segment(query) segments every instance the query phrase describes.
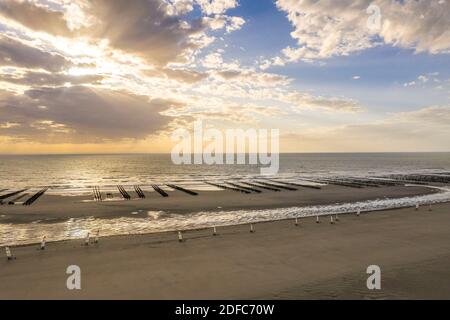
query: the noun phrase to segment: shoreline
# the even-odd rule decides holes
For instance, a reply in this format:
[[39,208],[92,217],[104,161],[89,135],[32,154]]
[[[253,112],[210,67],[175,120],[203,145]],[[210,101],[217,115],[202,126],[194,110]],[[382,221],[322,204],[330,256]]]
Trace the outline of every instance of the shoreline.
[[[294,191],[286,191],[276,192],[264,190],[261,194],[244,194],[230,190],[212,191],[199,191],[197,196],[193,196],[177,191],[170,191],[168,197],[162,197],[156,192],[146,192],[146,199],[139,199],[97,202],[85,200],[91,200],[92,196],[81,196],[73,197],[49,195],[45,195],[31,206],[22,206],[21,204],[0,206],[0,223],[10,223],[15,224],[41,221],[50,223],[63,221],[73,218],[83,218],[92,217],[96,218],[141,217],[146,217],[148,212],[164,212],[174,214],[188,214],[198,212],[209,212],[245,210],[257,210],[324,205],[382,199],[393,199],[411,196],[427,195],[440,192],[427,186],[385,186],[356,189],[343,186],[327,185],[318,190],[302,187]],[[118,197],[117,193],[113,196]]]
[[[318,225],[312,217],[301,219],[299,227],[295,227],[292,219],[255,224],[255,233],[250,233],[248,226],[241,225],[218,228],[218,235],[213,237],[211,228],[190,231],[183,234],[184,241],[180,244],[174,232],[158,234],[113,236],[101,238],[98,244],[92,244],[86,247],[78,240],[49,243],[45,251],[38,250],[37,246],[14,247],[13,253],[18,257],[13,261],[0,260],[0,299],[50,299],[54,298],[73,299],[276,299],[354,298],[359,299],[450,298],[450,286],[439,277],[450,275],[450,234],[450,203],[434,205],[432,213],[422,206],[418,212],[413,208],[407,208],[370,213],[340,215],[340,221],[333,225],[326,218]],[[365,287],[366,274],[364,269],[370,264],[379,264],[383,271],[382,292],[368,291]],[[81,291],[70,291],[65,288],[65,268],[72,263],[80,266],[83,276]]]
[[[48,243],[78,239],[83,239],[89,231],[93,235],[100,231],[100,237],[128,235],[144,235],[166,233],[187,232],[206,229],[214,227],[227,227],[287,220],[297,218],[302,219],[308,217],[338,215],[354,213],[358,210],[362,212],[375,212],[413,207],[418,201],[422,205],[433,203],[444,203],[450,201],[448,191],[414,186],[410,187],[381,188],[373,189],[378,193],[393,190],[406,193],[404,197],[393,198],[387,197],[358,201],[320,205],[287,207],[278,207],[267,209],[256,208],[237,210],[224,210],[202,211],[194,213],[173,214],[162,211],[156,212],[134,212],[137,214],[130,216],[83,216],[71,218],[60,217],[42,221],[27,222],[6,223],[0,219],[0,232],[4,235],[0,240],[0,247],[8,246],[12,247],[32,245],[39,243],[45,234]],[[348,195],[346,188],[334,188],[338,195]],[[285,195],[295,196],[296,191]],[[240,198],[245,199],[246,195]]]
[[[197,228],[183,229],[137,233],[115,234],[98,237],[105,240],[123,237],[131,237],[161,236],[174,235],[174,239],[178,232],[187,233],[193,233],[208,230],[212,230],[213,226],[202,226]],[[260,220],[252,222],[233,223],[214,226],[217,228],[224,228],[248,226],[252,224],[256,226],[260,224],[293,221],[296,219],[291,217],[269,220]],[[402,207],[386,208],[365,211],[361,210],[361,215],[374,214],[386,212],[393,212],[408,209],[415,208],[414,206],[406,205]],[[321,219],[326,218],[338,216],[339,217],[351,215],[355,215],[356,212],[342,212],[338,213],[329,213],[317,214]],[[36,242],[19,244],[5,245],[0,245],[0,250],[7,246],[11,248],[16,248],[38,246],[41,242],[37,240]],[[81,237],[79,238],[71,238],[59,240],[46,240],[46,244],[56,244],[66,242],[78,241],[83,242],[85,238]],[[304,216],[298,217],[299,225],[303,220],[317,217],[312,215],[310,216]],[[450,201],[446,201],[444,202],[434,203],[433,206],[446,205],[450,205]],[[321,220],[321,223],[329,223],[328,219],[325,221]],[[429,210],[425,207],[422,207],[422,210]],[[110,218],[98,218],[101,219],[112,219]]]

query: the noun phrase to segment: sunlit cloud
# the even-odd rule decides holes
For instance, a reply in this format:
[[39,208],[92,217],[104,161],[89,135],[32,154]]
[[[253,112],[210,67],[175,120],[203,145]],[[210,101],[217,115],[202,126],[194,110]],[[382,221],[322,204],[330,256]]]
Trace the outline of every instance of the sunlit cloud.
[[[341,1],[323,0],[319,1],[309,0],[277,0],[276,3],[279,9],[285,12],[294,29],[290,36],[298,42],[298,47],[288,46],[283,51],[283,60],[288,61],[326,59],[335,56],[347,55],[385,43],[390,45],[413,49],[417,52],[428,52],[434,54],[450,52],[450,21],[448,17],[450,10],[450,2],[443,0],[408,0],[402,1],[380,0],[349,0]],[[376,21],[378,25],[372,26]]]
[[[444,129],[445,123],[432,124],[433,113],[447,120],[447,107],[419,108],[413,99],[403,102],[411,109],[395,112],[379,112],[358,89],[374,79],[362,70],[350,70],[341,76],[336,74],[340,61],[336,60],[323,82],[316,81],[312,72],[296,67],[303,62],[320,62],[311,65],[328,71],[326,63],[334,58],[356,55],[370,48],[386,45],[407,50],[412,56],[419,53],[431,56],[449,54],[450,48],[449,1],[411,1],[369,0],[347,1],[277,0],[271,10],[285,13],[283,34],[279,38],[293,40],[280,47],[265,43],[266,35],[255,34],[254,27],[257,16],[239,8],[247,3],[235,0],[59,0],[1,0],[0,6],[0,141],[10,148],[15,144],[33,151],[82,150],[119,150],[167,151],[170,132],[179,127],[187,127],[200,118],[221,128],[259,126],[281,127],[294,135],[300,135],[327,145],[324,141],[311,139],[313,134],[327,132],[344,139],[361,130],[354,122],[357,118],[366,121],[369,133],[384,129],[383,138],[391,134],[407,135],[409,130],[394,130],[392,122],[397,120],[404,129],[410,124],[423,133]],[[449,76],[442,69],[421,70],[388,85],[404,93],[420,89],[434,89],[450,96]],[[367,8],[371,3],[380,7],[382,16],[380,28],[376,30],[367,27]],[[338,90],[343,80],[350,89],[343,95]],[[261,47],[268,48],[272,54],[260,53]],[[328,82],[328,74],[339,79]],[[293,140],[285,150],[297,145]],[[382,96],[378,91],[368,96]],[[428,119],[423,123],[416,120],[420,118]]]

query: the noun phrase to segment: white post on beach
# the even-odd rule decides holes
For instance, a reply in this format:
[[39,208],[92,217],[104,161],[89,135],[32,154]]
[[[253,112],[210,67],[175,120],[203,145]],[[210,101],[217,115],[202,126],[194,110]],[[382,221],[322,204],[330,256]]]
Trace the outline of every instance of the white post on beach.
[[250,233],[254,233],[255,232],[253,224],[250,224]]
[[415,210],[418,211],[419,209],[419,203],[416,203]]
[[179,242],[183,242],[183,239],[181,231],[179,231],[178,234],[178,238]]
[[298,226],[299,224],[298,218],[296,216],[295,221],[295,226]]
[[45,250],[46,242],[46,236],[42,236],[44,237],[42,238],[40,248],[41,250]]
[[339,220],[338,214],[336,214],[335,217],[335,221],[338,222]]
[[100,230],[98,228],[94,241],[96,244],[99,242],[99,238]]
[[333,215],[331,215],[330,218],[330,224],[334,224],[335,223],[333,217]]
[[213,228],[213,236],[216,236],[217,234],[217,230],[215,225]]
[[7,260],[12,260],[13,258],[13,256],[12,256],[10,248],[8,246],[6,247],[5,248]]
[[320,223],[319,215],[317,215],[316,218],[316,223]]
[[361,211],[361,210],[359,207],[357,210],[357,215],[359,218]]
[[88,246],[90,242],[90,233],[88,232],[85,238],[85,244],[84,242],[85,246]]

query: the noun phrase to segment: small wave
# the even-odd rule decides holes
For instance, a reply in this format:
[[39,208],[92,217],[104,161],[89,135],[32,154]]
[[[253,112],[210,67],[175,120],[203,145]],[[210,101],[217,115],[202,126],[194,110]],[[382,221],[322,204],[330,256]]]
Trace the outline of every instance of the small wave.
[[341,214],[354,212],[359,209],[363,211],[375,211],[415,206],[416,203],[425,204],[441,203],[450,201],[450,188],[434,187],[442,192],[425,195],[392,199],[387,198],[350,203],[339,203],[331,205],[324,205],[257,210],[247,210],[200,212],[189,214],[173,214],[162,211],[148,211],[146,217],[124,217],[109,219],[97,219],[92,217],[76,219],[72,218],[64,222],[27,224],[0,224],[0,245],[11,245],[37,243],[44,234],[49,241],[56,241],[83,238],[88,231],[101,230],[101,235],[106,236],[162,232],[193,229],[216,226],[222,226],[279,220],[320,215]]

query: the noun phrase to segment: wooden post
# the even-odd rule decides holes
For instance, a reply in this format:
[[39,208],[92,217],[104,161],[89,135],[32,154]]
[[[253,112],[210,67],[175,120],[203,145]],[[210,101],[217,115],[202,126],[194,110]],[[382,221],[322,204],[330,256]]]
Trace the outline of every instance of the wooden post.
[[12,260],[14,259],[11,252],[10,248],[7,246],[5,248],[7,260]]
[[42,236],[44,237],[42,238],[40,248],[41,250],[45,250],[46,242],[46,236]]
[[334,224],[335,223],[333,217],[333,215],[330,215],[330,224]]
[[296,216],[295,221],[295,226],[298,226],[299,224],[298,218]]
[[318,214],[316,217],[316,222],[317,224],[320,223],[320,219]]
[[90,241],[90,233],[88,232],[85,238],[85,240],[84,245],[87,246],[89,245]]
[[183,239],[181,231],[179,231],[178,234],[178,238],[179,242],[183,242]]
[[255,231],[253,225],[254,224],[250,224],[250,233],[254,233]]
[[96,244],[99,242],[99,238],[100,230],[97,230],[97,231],[94,241]]
[[217,234],[217,230],[215,225],[213,228],[213,236],[216,236]]

